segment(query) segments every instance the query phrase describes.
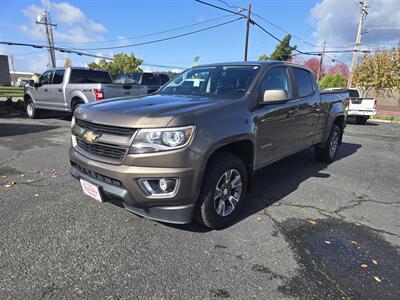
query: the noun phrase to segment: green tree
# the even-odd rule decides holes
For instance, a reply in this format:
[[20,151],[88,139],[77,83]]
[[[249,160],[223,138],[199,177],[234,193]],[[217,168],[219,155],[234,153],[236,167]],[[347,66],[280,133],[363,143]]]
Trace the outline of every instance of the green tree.
[[134,54],[119,53],[114,55],[114,61],[107,61],[103,59],[98,62],[92,62],[87,65],[91,68],[97,68],[102,69],[107,71],[114,77],[122,73],[131,72],[140,72],[143,70],[139,67],[143,61],[143,60],[135,57]]
[[268,57],[267,55],[263,54],[259,57],[259,60],[271,60],[286,61],[290,59],[292,55],[292,52],[297,48],[296,44],[295,46],[290,46],[291,35],[289,34],[284,37],[284,38],[275,48],[274,52]]
[[326,75],[323,79],[318,82],[319,86],[321,89],[332,88],[344,88],[346,84],[346,80],[344,76],[339,73],[335,73],[337,74],[332,74]]
[[258,60],[261,61],[266,61],[270,60],[269,56],[265,55],[267,54],[262,54],[259,58]]
[[391,50],[385,51],[370,55],[365,55],[362,63],[357,66],[354,71],[354,83],[359,87],[365,90],[373,89],[377,91],[381,89],[387,89],[391,90],[396,89],[400,89],[400,49],[395,49]]

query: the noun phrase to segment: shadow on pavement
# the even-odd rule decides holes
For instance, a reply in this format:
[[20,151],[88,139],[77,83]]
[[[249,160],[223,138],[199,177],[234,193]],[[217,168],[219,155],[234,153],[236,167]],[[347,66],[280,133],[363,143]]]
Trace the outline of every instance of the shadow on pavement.
[[59,128],[59,126],[40,125],[22,124],[1,124],[0,122],[0,137],[4,137],[34,133],[40,132],[47,131]]
[[[253,185],[248,195],[247,202],[239,216],[237,223],[261,211],[267,207],[279,201],[296,190],[301,183],[312,177],[327,178],[331,175],[323,172],[329,164],[318,162],[315,158],[313,148],[309,148],[275,163],[260,170],[255,173]],[[358,144],[348,143],[343,142],[336,157],[336,161],[340,160],[353,154],[362,146]],[[180,225],[165,224],[178,229],[196,232],[206,232],[210,230],[203,226],[193,222],[192,224]]]

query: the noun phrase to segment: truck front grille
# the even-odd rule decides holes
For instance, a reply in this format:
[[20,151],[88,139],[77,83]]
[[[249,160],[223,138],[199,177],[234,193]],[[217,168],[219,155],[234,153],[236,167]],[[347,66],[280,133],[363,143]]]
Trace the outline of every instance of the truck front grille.
[[128,148],[120,146],[101,143],[91,143],[87,142],[79,137],[76,137],[77,142],[78,146],[87,152],[91,154],[108,158],[115,160],[122,161],[128,149]]
[[131,137],[135,131],[135,129],[122,127],[112,126],[99,124],[86,121],[78,119],[76,119],[76,125],[77,125],[82,128],[97,132],[109,134],[122,136]]

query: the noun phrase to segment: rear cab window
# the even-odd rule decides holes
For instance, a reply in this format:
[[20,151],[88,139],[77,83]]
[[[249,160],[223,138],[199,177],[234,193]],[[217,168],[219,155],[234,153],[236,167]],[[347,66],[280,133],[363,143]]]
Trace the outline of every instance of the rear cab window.
[[293,67],[294,80],[295,80],[297,88],[298,96],[299,97],[303,97],[308,96],[314,93],[314,86],[313,81],[314,83],[312,76],[310,72],[304,69]]
[[360,96],[358,90],[353,89],[349,89],[349,97],[352,98],[360,98]]
[[143,73],[142,77],[142,81],[141,84],[146,85],[155,85],[160,86],[164,84],[169,81],[169,79],[166,75],[158,73]]
[[104,71],[96,70],[75,69],[71,69],[70,83],[81,83],[79,84],[86,83],[112,83],[112,79],[109,73]]

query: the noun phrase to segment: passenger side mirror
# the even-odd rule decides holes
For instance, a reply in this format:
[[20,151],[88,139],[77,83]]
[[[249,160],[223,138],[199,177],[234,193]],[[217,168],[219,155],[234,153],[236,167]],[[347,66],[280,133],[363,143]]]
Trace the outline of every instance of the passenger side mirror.
[[282,89],[276,89],[274,90],[266,90],[264,93],[263,98],[263,102],[264,104],[280,102],[287,100],[288,98],[286,91]]
[[34,87],[37,88],[41,86],[40,82],[36,82],[38,83],[34,83]]

